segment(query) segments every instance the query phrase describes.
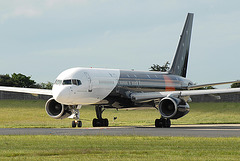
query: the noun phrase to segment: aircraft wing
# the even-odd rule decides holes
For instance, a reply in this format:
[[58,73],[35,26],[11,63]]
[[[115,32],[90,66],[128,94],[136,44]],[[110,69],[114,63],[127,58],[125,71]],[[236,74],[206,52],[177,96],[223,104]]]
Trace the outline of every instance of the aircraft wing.
[[211,95],[215,94],[232,93],[240,93],[240,88],[230,88],[228,89],[217,89],[199,90],[192,90],[176,91],[172,91],[154,92],[136,93],[132,93],[131,95],[131,99],[134,101],[139,101],[155,99],[162,98],[169,96],[174,96],[176,97],[181,96],[185,97],[183,96],[203,95]]
[[42,95],[52,95],[52,90],[43,89],[29,88],[12,87],[1,86],[0,87],[0,91],[5,91],[14,92],[27,93],[35,95],[41,94]]

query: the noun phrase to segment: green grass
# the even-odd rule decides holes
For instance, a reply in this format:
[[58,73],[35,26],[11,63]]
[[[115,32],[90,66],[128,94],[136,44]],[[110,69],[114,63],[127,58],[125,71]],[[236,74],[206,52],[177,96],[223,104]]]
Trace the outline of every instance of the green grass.
[[180,124],[221,124],[228,123],[226,124],[233,123],[240,123],[240,103],[236,102],[227,102],[223,103],[191,103],[190,106],[190,113],[183,117],[177,120],[173,121],[173,123]]
[[[230,138],[174,137],[159,137],[137,136],[55,136],[57,135],[33,136],[29,135],[23,136],[2,136],[0,138],[0,160],[239,160],[240,154],[240,137]],[[46,114],[44,107],[46,101],[36,100],[21,100],[0,100],[0,128],[13,127],[47,127],[51,128],[60,127],[71,127],[71,120],[68,119],[58,120],[53,119]],[[173,124],[191,124],[214,123],[240,123],[240,103],[191,103],[191,112],[184,117],[178,120],[173,120]],[[117,111],[112,109],[107,109],[104,113],[104,117],[108,118],[110,122],[110,126],[129,126],[154,125],[154,120],[160,116],[158,111],[154,109],[140,110],[121,110]],[[84,106],[80,111],[84,127],[91,127],[92,120],[95,116],[94,106]],[[113,121],[115,115],[118,119]]]
[[[71,127],[71,119],[67,119],[59,120],[53,119],[46,114],[45,109],[45,101],[41,100],[0,100],[0,128],[12,128],[16,127],[20,128],[29,127],[47,127],[51,128],[56,127],[56,128]],[[177,120],[172,120],[172,124],[191,124],[226,123],[240,123],[240,103],[191,103],[190,113],[183,117]],[[155,119],[160,117],[159,113],[156,109],[126,110],[122,110],[108,109],[104,111],[103,116],[109,119],[109,126],[153,126]],[[92,119],[96,117],[95,115],[94,106],[83,106],[80,111],[83,124],[83,127],[92,127]],[[112,119],[117,116],[117,121]]]
[[0,136],[0,160],[75,160],[229,160],[239,160],[240,154],[240,138],[204,138],[182,137],[151,137],[129,136]]

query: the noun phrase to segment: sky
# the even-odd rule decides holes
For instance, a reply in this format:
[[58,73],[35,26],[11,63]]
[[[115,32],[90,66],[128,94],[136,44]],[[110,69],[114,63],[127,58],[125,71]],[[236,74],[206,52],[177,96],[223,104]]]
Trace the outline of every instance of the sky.
[[154,64],[164,65],[167,61],[172,62],[183,26],[188,12],[194,13],[194,18],[191,43],[187,78],[198,84],[223,81],[240,80],[240,75],[239,66],[240,56],[239,52],[240,46],[240,1],[236,0],[224,1],[226,0],[166,0],[58,0],[0,0],[0,74],[4,74],[21,73],[29,76],[38,83],[45,82],[54,82],[55,78],[63,71],[72,67],[84,67],[103,68],[145,70],[149,70],[150,66]]

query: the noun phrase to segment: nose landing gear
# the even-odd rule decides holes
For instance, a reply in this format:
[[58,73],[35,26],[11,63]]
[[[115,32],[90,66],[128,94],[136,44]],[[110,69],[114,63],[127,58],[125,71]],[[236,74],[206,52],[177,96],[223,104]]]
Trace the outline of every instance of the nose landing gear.
[[77,125],[77,127],[82,127],[82,122],[80,121],[74,120],[76,121],[72,121],[72,126],[74,129]]
[[74,129],[77,125],[77,127],[82,127],[82,122],[78,119],[80,119],[80,114],[79,109],[73,108],[72,110],[72,114],[73,113],[71,118],[75,119],[75,121],[72,121],[72,126]]

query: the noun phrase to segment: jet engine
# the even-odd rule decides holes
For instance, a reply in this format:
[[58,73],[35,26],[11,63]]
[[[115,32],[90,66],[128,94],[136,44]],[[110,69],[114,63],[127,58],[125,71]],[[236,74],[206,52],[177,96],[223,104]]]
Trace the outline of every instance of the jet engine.
[[185,115],[189,112],[190,108],[188,104],[182,99],[181,98],[169,97],[164,97],[159,103],[159,110],[162,117],[170,119],[177,119]]
[[63,119],[70,116],[72,113],[68,106],[69,105],[64,105],[59,103],[53,98],[50,99],[46,102],[45,109],[48,115],[51,117],[55,119]]

